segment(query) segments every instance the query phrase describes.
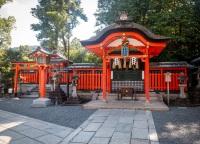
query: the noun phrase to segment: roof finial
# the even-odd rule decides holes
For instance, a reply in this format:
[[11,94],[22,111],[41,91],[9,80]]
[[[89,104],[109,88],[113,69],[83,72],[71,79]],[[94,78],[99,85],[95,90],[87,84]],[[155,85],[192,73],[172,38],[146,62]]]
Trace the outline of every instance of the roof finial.
[[127,12],[119,12],[119,19],[118,17],[117,22],[132,22],[132,19],[129,17]]

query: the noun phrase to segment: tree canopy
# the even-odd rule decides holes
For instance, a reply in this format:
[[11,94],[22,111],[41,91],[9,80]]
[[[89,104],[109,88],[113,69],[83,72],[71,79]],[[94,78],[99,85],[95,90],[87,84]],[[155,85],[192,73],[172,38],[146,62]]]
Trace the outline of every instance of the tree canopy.
[[97,63],[101,62],[101,59],[97,56],[84,48],[81,44],[79,39],[75,38],[74,38],[71,43],[70,46],[70,60],[71,60],[75,63],[91,63],[89,62]]
[[132,18],[135,23],[138,23],[146,27],[155,34],[164,36],[171,37],[171,40],[167,47],[163,50],[159,56],[152,59],[154,61],[177,61],[184,60],[189,62],[200,55],[200,43],[199,45],[200,37],[200,22],[199,18],[200,14],[200,2],[197,0],[128,0],[124,1],[116,0],[98,0],[98,8],[95,14],[97,20],[96,25],[98,28],[97,32],[106,26],[114,22],[121,12],[125,12]]
[[[7,17],[9,18],[2,18],[0,15],[0,49],[4,49],[9,47],[11,44],[11,31],[14,27],[15,22],[15,18],[12,16]],[[0,0],[0,8],[5,4],[9,2],[12,2],[12,0]]]
[[50,50],[52,50],[59,47],[64,47],[65,52],[67,48],[66,44],[67,44],[66,36],[67,38],[67,32],[69,28],[68,26],[67,28],[67,18],[70,17],[72,18],[72,23],[71,28],[75,27],[79,22],[78,19],[79,18],[85,21],[87,21],[87,16],[83,13],[83,9],[80,7],[81,1],[79,0],[40,0],[38,6],[37,4],[36,8],[32,8],[32,12],[33,16],[39,19],[39,23],[37,24],[32,24],[31,26],[32,30],[37,31],[39,31],[37,38],[40,42],[41,40],[41,45],[49,49]]

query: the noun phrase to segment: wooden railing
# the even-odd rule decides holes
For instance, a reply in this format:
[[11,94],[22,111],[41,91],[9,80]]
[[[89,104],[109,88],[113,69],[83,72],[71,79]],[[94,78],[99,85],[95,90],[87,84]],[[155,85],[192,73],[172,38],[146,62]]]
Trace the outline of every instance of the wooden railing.
[[[164,69],[158,68],[156,69],[150,69],[149,73],[150,77],[150,82],[149,87],[150,85],[150,90],[164,91],[167,90],[167,84],[165,81],[165,72],[167,71],[171,72],[171,81],[169,85],[170,86],[170,90],[175,90],[173,91],[179,90],[178,82],[177,78],[179,77],[180,73],[180,71],[184,71],[185,75],[187,76],[186,68],[185,70],[184,68],[175,70],[173,69]],[[74,74],[76,71],[78,78],[79,76],[80,80],[78,80],[78,89],[91,90],[95,90],[102,89],[102,69],[81,69],[77,70],[73,70],[73,72],[69,73],[69,81],[71,84],[71,78]],[[25,77],[24,78],[22,81],[22,82],[27,83],[39,83],[39,74],[37,70],[34,72],[29,73],[21,72],[20,71],[21,76]],[[62,84],[66,84],[67,82],[67,72],[65,71],[61,71],[61,75],[64,77],[60,79]],[[47,74],[46,82],[48,83],[49,81],[49,77],[51,76],[51,72]],[[107,87],[110,87],[108,83],[109,78],[107,81]]]
[[89,90],[89,89],[93,90],[102,89],[102,70],[77,70],[76,73],[77,71],[77,76],[81,79],[78,82],[78,89],[84,89]]
[[[156,68],[152,69],[151,68],[149,72],[150,78],[150,90],[165,91],[167,90],[167,82],[165,80],[165,74],[166,72],[170,72],[171,74],[171,82],[169,84],[169,89],[172,91],[176,91],[180,89],[178,85],[179,83],[178,79],[176,79],[180,76],[180,72],[184,71],[185,76],[187,76],[187,73],[186,68],[164,68],[166,69],[158,68],[154,69]],[[187,88],[184,89],[187,90]]]
[[[167,90],[167,82],[165,82],[165,74],[155,73],[150,73],[150,89],[155,90],[161,91],[166,90]],[[177,78],[179,77],[179,73],[172,73],[171,76],[171,82],[169,84],[169,89],[172,90],[179,90],[178,82]]]
[[27,72],[23,73],[25,72],[20,72],[20,74],[23,78],[22,79],[22,83],[39,83],[39,76],[38,71],[34,71],[36,72]]

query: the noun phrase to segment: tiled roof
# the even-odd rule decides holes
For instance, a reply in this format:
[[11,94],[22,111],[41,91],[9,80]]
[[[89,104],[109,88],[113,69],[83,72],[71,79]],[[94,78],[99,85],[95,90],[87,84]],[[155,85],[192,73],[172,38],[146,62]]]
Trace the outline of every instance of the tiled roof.
[[197,58],[191,61],[191,64],[198,64],[198,62],[200,66],[200,57]]
[[178,62],[150,62],[150,67],[152,68],[156,68],[163,67],[161,68],[174,67],[192,67],[185,61],[182,61]]
[[69,68],[73,68],[71,69],[76,68],[102,68],[102,64],[90,63],[76,63],[72,64]]
[[39,51],[41,51],[43,53],[47,54],[51,56],[54,56],[54,54],[53,54],[49,51],[38,46],[36,50],[35,49],[32,53],[28,54],[31,55]]
[[116,23],[112,24],[105,28],[95,36],[87,40],[80,41],[82,42],[80,43],[84,46],[95,44],[101,42],[107,36],[112,33],[119,32],[136,32],[140,34],[145,38],[150,41],[163,42],[169,41],[170,39],[171,38],[167,37],[156,35],[150,31],[150,30],[143,26],[139,24],[135,23],[131,21],[117,21]]

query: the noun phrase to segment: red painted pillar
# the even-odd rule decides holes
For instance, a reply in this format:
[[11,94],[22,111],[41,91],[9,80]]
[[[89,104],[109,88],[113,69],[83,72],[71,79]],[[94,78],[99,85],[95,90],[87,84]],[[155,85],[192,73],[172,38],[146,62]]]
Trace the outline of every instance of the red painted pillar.
[[110,61],[106,64],[108,64],[107,75],[107,85],[108,91],[110,94],[111,90],[111,66]]
[[146,57],[145,60],[145,90],[146,98],[146,102],[149,102],[149,57]]
[[103,101],[106,101],[106,59],[104,55],[103,57],[103,82],[102,85],[103,83],[102,89],[103,87]]
[[18,82],[18,78],[19,72],[18,74],[19,68],[18,64],[16,64],[15,75],[14,89],[14,93],[17,93],[17,88]]
[[40,98],[45,98],[46,96],[46,72],[44,71],[46,71],[45,67],[41,67],[40,72],[40,81],[38,82],[40,82],[39,86],[40,92]]

